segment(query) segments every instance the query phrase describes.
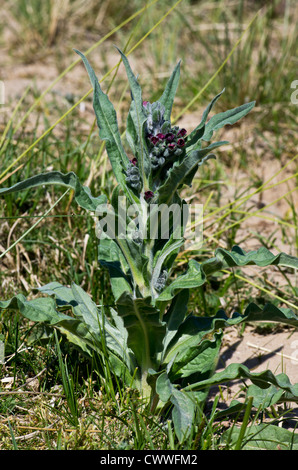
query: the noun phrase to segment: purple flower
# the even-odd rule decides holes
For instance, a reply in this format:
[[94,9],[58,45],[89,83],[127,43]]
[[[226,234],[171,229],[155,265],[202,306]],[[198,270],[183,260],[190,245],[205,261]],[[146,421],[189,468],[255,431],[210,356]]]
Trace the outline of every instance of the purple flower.
[[131,160],[129,161],[135,166],[137,164],[137,160],[135,157]]
[[175,143],[171,143],[168,145],[168,150],[169,148],[172,152],[176,147],[176,144]]
[[149,102],[150,101],[143,101],[143,106],[145,107]]
[[179,138],[177,141],[178,148],[179,146],[180,148],[184,146],[185,144],[185,142],[183,138]]
[[155,136],[151,136],[150,139],[151,143],[154,145],[155,145],[159,142],[159,138]]
[[157,137],[162,140],[165,139],[166,135],[165,137],[165,134],[159,133],[155,135],[157,136],[155,137]]
[[186,129],[183,128],[178,131],[177,136],[182,137],[186,135],[187,133]]
[[174,140],[175,136],[173,133],[167,133],[165,136],[165,137],[167,141],[168,142],[172,142]]
[[151,191],[147,191],[144,193],[144,197],[146,201],[147,201],[153,198],[154,197],[154,193]]

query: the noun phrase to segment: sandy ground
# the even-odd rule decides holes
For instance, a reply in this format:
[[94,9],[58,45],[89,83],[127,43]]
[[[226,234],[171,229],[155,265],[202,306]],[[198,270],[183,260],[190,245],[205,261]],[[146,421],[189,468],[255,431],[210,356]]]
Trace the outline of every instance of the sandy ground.
[[292,383],[298,383],[298,333],[297,329],[291,328],[280,328],[275,331],[267,333],[258,333],[256,328],[248,325],[245,329],[243,336],[239,335],[237,330],[232,328],[226,331],[224,338],[223,346],[218,365],[218,371],[223,369],[232,363],[241,363],[248,367],[252,372],[259,372],[269,369],[275,374],[286,373]]

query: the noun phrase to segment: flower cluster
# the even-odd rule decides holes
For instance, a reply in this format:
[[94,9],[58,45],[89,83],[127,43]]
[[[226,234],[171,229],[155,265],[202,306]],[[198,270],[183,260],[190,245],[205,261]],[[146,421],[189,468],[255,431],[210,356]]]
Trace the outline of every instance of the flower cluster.
[[[183,155],[184,149],[186,143],[185,138],[187,131],[183,128],[176,126],[172,127],[170,121],[164,119],[165,112],[165,108],[159,101],[152,103],[144,100],[143,107],[147,115],[146,124],[146,131],[147,143],[152,170],[155,171],[164,168],[165,173],[177,157]],[[139,171],[137,158],[133,158],[129,163],[126,172],[126,180],[129,185],[138,191],[141,191],[142,183]],[[145,191],[144,197],[148,203],[154,196],[153,191]]]
[[179,156],[183,153],[183,147],[185,146],[185,142],[184,138],[186,134],[186,129],[181,129],[177,126],[173,126],[168,133],[149,134],[148,137],[150,149],[150,155],[152,168],[155,170],[164,165],[166,161]]
[[147,120],[146,124],[147,128],[147,134],[149,146],[151,163],[153,170],[160,168],[168,161],[173,159],[173,157],[179,157],[183,152],[183,148],[185,144],[184,138],[187,133],[185,129],[181,129],[177,126],[171,127],[171,122],[164,119],[165,109],[163,105],[159,102],[151,103],[147,101],[143,102],[144,109],[147,114]]
[[168,274],[167,270],[163,270],[161,274],[159,276],[154,286],[155,289],[159,292],[160,292],[165,288],[166,282],[168,278]]
[[138,167],[137,166],[137,159],[133,158],[129,163],[126,169],[126,181],[132,188],[138,190],[136,191],[140,191],[141,189],[142,184],[141,183],[141,179]]

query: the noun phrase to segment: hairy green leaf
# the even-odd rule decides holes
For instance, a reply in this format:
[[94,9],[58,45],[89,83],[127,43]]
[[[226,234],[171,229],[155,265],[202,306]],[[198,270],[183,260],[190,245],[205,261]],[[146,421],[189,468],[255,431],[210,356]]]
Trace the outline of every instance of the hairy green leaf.
[[170,204],[173,198],[173,196],[178,189],[184,182],[187,177],[192,171],[195,168],[199,165],[204,163],[207,159],[215,157],[209,152],[215,148],[221,145],[226,142],[216,142],[205,148],[197,151],[193,151],[186,155],[181,162],[178,161],[174,163],[173,167],[169,170],[167,179],[165,181],[158,189],[158,204]]
[[[122,58],[130,86],[131,91],[132,101],[129,113],[130,117],[129,121],[130,127],[130,132],[128,135],[128,140],[130,143],[133,138],[137,137],[137,142],[133,142],[132,147],[134,147],[138,161],[138,164],[145,187],[144,191],[149,190],[149,179],[151,171],[151,166],[145,138],[145,125],[147,118],[143,105],[142,94],[141,87],[133,73],[128,60],[121,50],[117,48]],[[131,131],[131,125],[133,124],[135,130],[132,131],[132,136],[130,139]]]
[[121,295],[124,291],[132,292],[131,280],[129,271],[129,267],[122,253],[117,244],[114,240],[110,239],[102,239],[99,244],[98,251],[98,259],[101,265],[107,267],[110,277],[110,281],[112,289],[113,294],[116,302]]
[[209,259],[201,263],[201,264],[192,259],[189,263],[187,272],[177,277],[157,298],[157,302],[169,300],[175,296],[181,289],[198,287],[206,282],[207,276],[226,268],[238,266],[242,267],[246,265],[269,266],[281,266],[294,268],[298,269],[298,258],[282,253],[275,255],[266,248],[262,246],[260,249],[246,253],[239,246],[233,246],[231,252],[222,248],[218,248],[215,252],[215,257]]
[[182,324],[185,319],[187,312],[187,308],[189,297],[189,291],[185,289],[180,292],[172,301],[170,306],[163,318],[166,324],[166,331],[165,336],[163,342],[163,347],[162,362],[166,355],[169,344],[176,334],[180,325]]
[[[252,425],[247,427],[242,442],[241,450],[298,450],[298,434],[292,431],[276,425],[265,423],[260,423],[262,424]],[[233,429],[224,432],[221,438],[221,443],[224,444],[228,443],[229,448],[233,448],[238,440],[240,433],[240,428],[234,426]]]
[[255,105],[255,101],[248,103],[244,104],[236,108],[217,114],[211,118],[208,122],[205,127],[205,132],[201,140],[210,141],[214,132],[228,124],[231,125],[235,123],[241,119],[249,113]]
[[180,67],[181,61],[179,61],[175,67],[167,83],[163,93],[161,97],[160,97],[158,101],[165,107],[165,112],[164,117],[165,121],[170,121],[171,119],[172,108],[177,89],[179,83],[180,73]]
[[94,71],[86,57],[78,50],[74,49],[77,54],[81,57],[88,73],[93,89],[93,105],[98,125],[100,138],[106,142],[106,149],[112,166],[113,172],[124,193],[128,196],[131,202],[137,202],[138,199],[126,184],[125,177],[125,171],[129,161],[122,143],[118,125],[116,112],[113,105],[106,94],[102,90]]
[[99,310],[88,294],[79,286],[74,283],[72,283],[71,287],[66,287],[57,282],[54,282],[39,288],[40,291],[48,295],[54,295],[60,305],[71,306],[73,312],[76,318],[80,320],[83,324],[87,325],[94,336],[94,340],[100,344],[102,340],[101,336],[104,335],[105,344],[110,350],[119,355],[119,357],[128,359],[129,355],[126,344],[116,328],[108,320],[103,312]]
[[219,94],[215,96],[209,104],[204,111],[200,124],[191,132],[187,138],[186,148],[192,149],[194,145],[198,143],[198,141],[201,141],[205,132],[205,125],[209,114],[212,108],[216,102],[220,97],[224,91],[224,88]]
[[106,196],[102,195],[97,197],[93,197],[89,188],[81,184],[76,174],[72,172],[66,174],[56,171],[51,171],[53,172],[44,173],[31,177],[8,188],[0,188],[0,194],[8,194],[14,192],[20,191],[45,185],[58,185],[70,188],[74,191],[74,197],[79,206],[89,211],[95,211],[98,206],[106,202]]
[[247,397],[253,397],[253,405],[255,408],[259,408],[263,410],[277,403],[281,398],[284,393],[283,389],[278,389],[276,386],[272,385],[265,389],[261,388],[254,384],[251,384],[247,389]]
[[275,255],[266,248],[262,247],[257,250],[246,252],[238,246],[234,246],[230,252],[222,248],[218,248],[215,253],[215,256],[219,259],[223,261],[223,267],[229,267],[249,265],[257,265],[262,267],[272,265],[289,267],[298,269],[298,258],[287,254],[282,252]]
[[249,379],[254,384],[263,389],[267,389],[271,384],[289,393],[294,397],[298,397],[298,383],[292,384],[286,374],[282,373],[275,376],[269,369],[261,372],[255,373],[251,372],[247,367],[241,364],[229,364],[224,371],[215,373],[213,376],[205,380],[199,381],[184,388],[184,390],[198,390],[207,386],[216,385],[239,379]]
[[180,442],[188,436],[194,421],[195,411],[195,402],[192,398],[190,393],[185,393],[177,389],[171,382],[165,371],[157,378],[156,385],[156,391],[158,394],[161,401],[165,403],[169,401],[173,404],[172,417],[176,434]]
[[[177,328],[176,334],[172,334],[163,358],[165,364],[171,364],[173,372],[177,371],[182,367],[187,366],[187,358],[195,359],[196,353],[199,354],[201,350],[201,342],[209,335],[220,329],[246,322],[271,321],[298,327],[298,317],[290,309],[284,308],[279,308],[269,303],[262,309],[252,302],[246,309],[243,315],[236,312],[229,318],[223,310],[219,310],[215,316],[211,317],[201,317],[193,315],[189,315]],[[177,367],[174,363],[177,362]]]
[[[38,289],[43,293],[49,295],[54,295],[55,299],[51,297],[45,297],[29,300],[27,300],[21,293],[6,301],[0,301],[0,309],[18,310],[26,318],[32,321],[46,324],[57,329],[68,338],[68,340],[80,348],[80,349],[91,356],[94,351],[101,354],[107,347],[109,350],[111,363],[115,369],[115,373],[125,379],[127,383],[131,383],[132,378],[131,374],[135,368],[134,360],[127,346],[126,337],[121,335],[120,331],[111,324],[103,313],[99,311],[88,295],[78,286],[74,284],[70,287],[64,287],[56,281]],[[71,309],[75,317],[65,314],[58,310],[62,308],[62,307]]]
[[145,369],[154,368],[157,355],[162,349],[162,342],[165,331],[165,324],[159,320],[159,311],[151,305],[151,298],[135,298],[125,291],[117,301],[118,315],[123,318],[124,325],[128,332],[128,346],[134,353],[139,365]]

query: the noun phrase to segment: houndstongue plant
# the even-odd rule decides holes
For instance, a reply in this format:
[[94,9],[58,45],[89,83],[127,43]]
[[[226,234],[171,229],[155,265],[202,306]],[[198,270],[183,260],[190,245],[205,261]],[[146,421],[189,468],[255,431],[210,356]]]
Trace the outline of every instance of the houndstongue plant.
[[[189,431],[197,405],[203,406],[210,386],[235,379],[251,379],[250,393],[258,403],[266,388],[266,403],[273,404],[279,400],[298,396],[298,384],[292,385],[285,374],[274,375],[270,370],[255,374],[242,364],[232,364],[223,371],[215,373],[225,327],[251,321],[279,322],[298,327],[298,317],[289,308],[279,308],[269,303],[262,309],[254,303],[248,305],[243,315],[236,312],[229,318],[223,310],[216,312],[213,317],[197,316],[188,311],[189,291],[203,285],[211,275],[224,269],[249,265],[298,267],[298,259],[283,253],[274,255],[264,247],[247,253],[237,246],[230,251],[218,247],[213,257],[202,262],[190,260],[186,272],[175,277],[173,273],[175,260],[184,241],[186,203],[180,194],[183,187],[190,186],[199,167],[214,156],[213,150],[226,142],[210,142],[215,131],[244,117],[255,106],[252,102],[208,118],[209,114],[222,92],[215,97],[204,111],[201,122],[190,132],[171,123],[171,113],[180,73],[180,62],[176,65],[159,100],[153,103],[143,100],[141,87],[131,68],[126,56],[120,51],[130,87],[132,102],[127,117],[126,140],[130,148],[129,155],[119,133],[115,110],[107,95],[103,92],[92,68],[84,55],[76,51],[82,57],[93,87],[93,102],[101,139],[105,142],[108,155],[117,184],[109,200],[103,195],[94,198],[88,187],[83,186],[74,173],[62,174],[56,171],[34,176],[11,187],[0,189],[2,195],[46,184],[58,184],[73,189],[76,203],[96,216],[99,242],[98,257],[100,264],[109,270],[111,286],[115,301],[114,307],[109,309],[98,308],[86,292],[76,284],[65,287],[56,281],[38,289],[45,297],[28,300],[21,294],[0,302],[0,309],[17,309],[27,318],[59,330],[72,342],[87,354],[104,354],[108,350],[111,369],[127,385],[137,387],[154,412],[170,411],[179,440]],[[70,314],[63,313],[69,308]]]

